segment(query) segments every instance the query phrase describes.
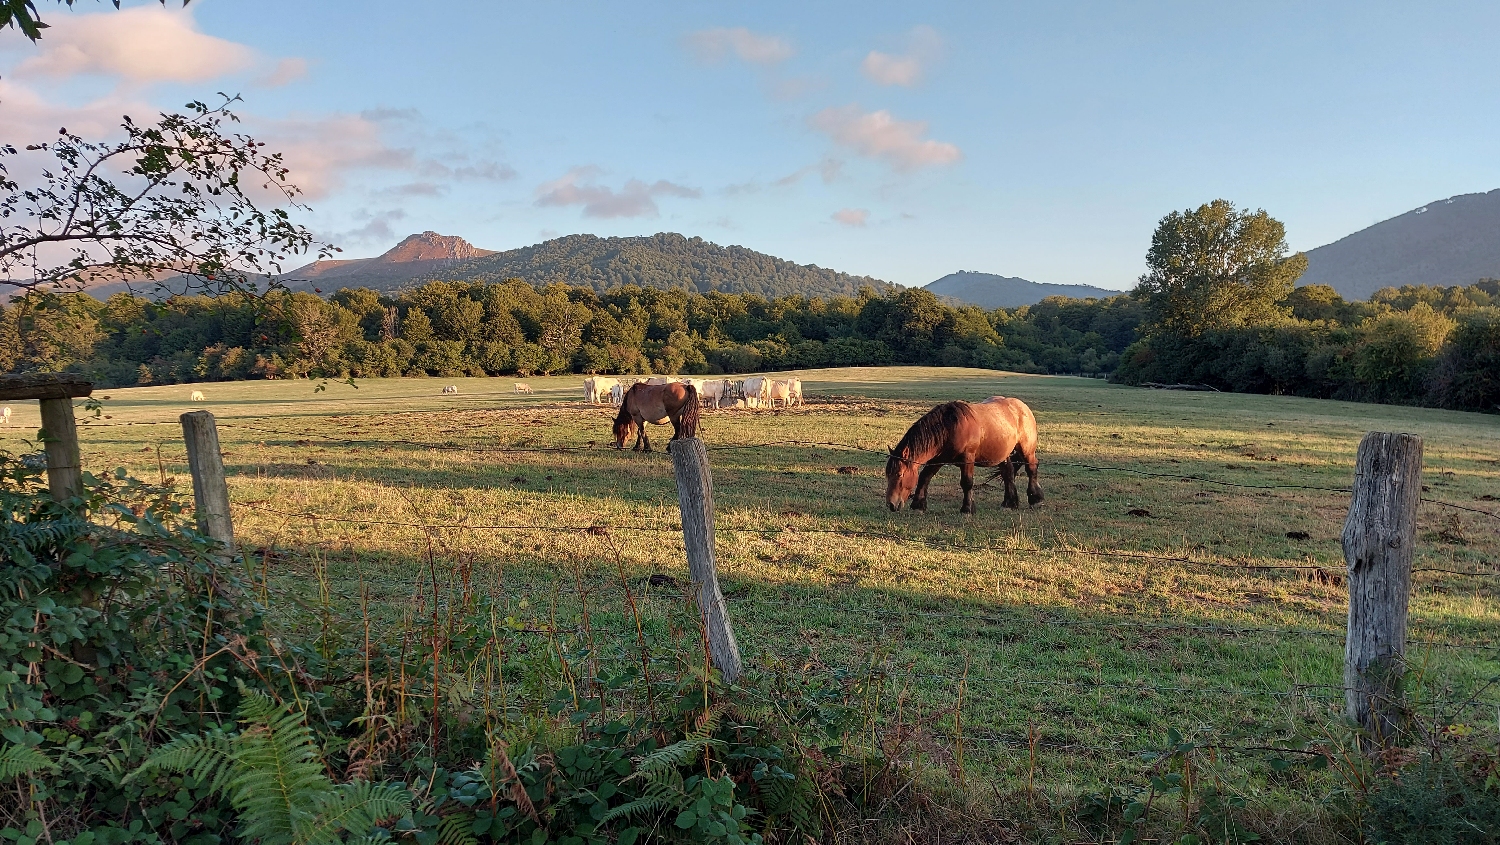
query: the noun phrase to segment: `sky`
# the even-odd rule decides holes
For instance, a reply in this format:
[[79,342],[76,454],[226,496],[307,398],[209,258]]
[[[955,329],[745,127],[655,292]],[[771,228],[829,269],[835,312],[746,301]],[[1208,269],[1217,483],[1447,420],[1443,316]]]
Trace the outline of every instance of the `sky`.
[[354,257],[378,254],[411,233],[431,229],[501,251],[576,232],[625,236],[670,231],[908,285],[922,285],[958,269],[1118,289],[1133,287],[1158,219],[1221,197],[1283,220],[1292,250],[1308,250],[1439,198],[1500,188],[1500,63],[1494,60],[1500,3],[905,2],[596,2],[320,0],[195,0],[189,6],[81,1],[71,9],[38,0],[49,28],[35,45],[12,29],[0,32],[0,141],[18,145],[50,138],[60,125],[91,137],[108,137],[126,113],[139,121],[192,100],[237,93],[245,129],[285,154],[312,210],[298,219]]

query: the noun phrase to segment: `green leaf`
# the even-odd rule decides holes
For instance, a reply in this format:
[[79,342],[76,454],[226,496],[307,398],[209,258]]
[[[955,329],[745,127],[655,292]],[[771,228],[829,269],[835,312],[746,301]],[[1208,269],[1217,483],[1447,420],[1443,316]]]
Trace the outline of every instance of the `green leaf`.
[[676,826],[682,829],[688,829],[693,827],[698,821],[698,816],[693,810],[685,810],[680,813],[675,822]]

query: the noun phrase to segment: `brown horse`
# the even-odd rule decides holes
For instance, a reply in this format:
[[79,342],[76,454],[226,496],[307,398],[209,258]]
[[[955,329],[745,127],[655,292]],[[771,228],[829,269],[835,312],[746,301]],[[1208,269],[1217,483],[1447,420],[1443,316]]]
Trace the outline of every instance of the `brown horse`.
[[886,467],[888,486],[886,498],[891,511],[897,511],[910,497],[912,510],[925,511],[929,480],[946,464],[960,466],[963,495],[962,513],[974,514],[973,481],[975,466],[996,467],[1005,484],[1004,507],[1019,508],[1012,456],[1018,454],[1025,461],[1028,477],[1028,503],[1034,506],[1044,499],[1038,482],[1037,429],[1033,413],[1022,400],[995,396],[981,403],[954,401],[937,406],[913,424],[897,446],[890,451]]
[[634,385],[625,393],[613,426],[616,448],[622,449],[633,428],[639,432],[633,450],[650,452],[651,448],[645,426],[646,421],[660,425],[671,422],[674,430],[673,440],[685,437],[695,437],[699,418],[698,391],[690,384],[675,383],[655,385],[640,383]]

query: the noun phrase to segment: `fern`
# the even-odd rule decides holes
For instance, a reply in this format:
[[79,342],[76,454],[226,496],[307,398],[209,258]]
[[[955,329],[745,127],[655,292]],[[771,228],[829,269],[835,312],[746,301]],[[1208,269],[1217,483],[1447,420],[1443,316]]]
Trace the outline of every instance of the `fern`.
[[0,780],[8,780],[35,772],[47,768],[54,768],[54,764],[46,755],[34,748],[20,745],[8,744],[0,748]]
[[336,785],[325,775],[313,737],[301,714],[241,686],[245,698],[238,713],[244,729],[233,735],[218,731],[180,738],[157,750],[129,779],[161,770],[188,774],[209,785],[213,793],[226,795],[240,817],[240,837],[267,845],[329,845],[341,842],[346,831],[352,839],[364,839],[382,818],[407,815],[412,801],[403,784],[361,782]]
[[232,756],[231,737],[218,728],[207,733],[181,736],[154,752],[141,767],[124,778],[123,783],[160,771],[170,771],[186,774],[208,787],[211,792],[218,794],[223,792],[229,778],[233,761]]
[[724,746],[724,742],[701,735],[689,737],[661,748],[639,759],[637,763],[635,776],[641,776],[648,781],[652,781],[666,772],[672,772],[696,762],[699,754],[704,748]]
[[311,818],[316,821],[306,826],[297,841],[305,843],[341,842],[340,832],[345,831],[354,837],[363,837],[373,830],[381,819],[408,814],[411,808],[410,797],[403,784],[356,782],[333,787],[333,791],[315,795],[311,802]]
[[438,827],[438,845],[478,845],[478,840],[473,831],[474,816],[470,811],[457,811],[444,816]]
[[234,771],[228,787],[232,802],[241,813],[243,837],[265,842],[312,841],[296,835],[312,824],[312,806],[317,797],[332,790],[332,784],[318,761],[318,750],[301,714],[276,704],[263,694],[251,693],[239,708],[246,727],[234,743]]

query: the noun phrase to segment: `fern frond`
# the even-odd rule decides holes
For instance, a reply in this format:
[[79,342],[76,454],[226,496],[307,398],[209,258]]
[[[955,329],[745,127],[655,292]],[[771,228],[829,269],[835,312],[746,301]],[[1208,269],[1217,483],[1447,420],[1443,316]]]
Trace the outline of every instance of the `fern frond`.
[[12,744],[0,745],[0,780],[9,780],[23,775],[27,775],[45,768],[53,768],[55,764],[43,753],[32,747]]
[[704,736],[693,736],[668,745],[638,759],[635,774],[644,776],[648,781],[667,771],[673,771],[696,762],[699,754],[704,748],[724,746],[723,741],[708,738]]
[[403,816],[411,812],[412,804],[411,796],[403,784],[387,783],[354,782],[337,786],[314,797],[309,808],[311,813],[305,822],[299,824],[298,845],[325,845],[342,841],[341,831],[354,838],[361,838],[370,833],[381,819]]
[[443,817],[438,828],[439,837],[438,841],[439,845],[478,845],[478,838],[473,832],[474,816],[472,812],[467,810],[460,810]]
[[632,801],[609,810],[599,821],[601,826],[617,820],[647,815],[661,814],[680,806],[680,802],[666,796],[651,797],[647,796]]
[[241,838],[269,843],[297,841],[305,843],[298,835],[303,829],[315,826],[313,804],[336,789],[318,761],[318,750],[301,714],[275,703],[266,695],[248,690],[239,715],[247,725],[233,744],[234,768],[228,787],[231,799],[242,820]]
[[166,771],[186,774],[209,787],[212,793],[224,792],[234,760],[232,752],[232,738],[221,730],[215,729],[208,733],[181,736],[156,750],[138,769],[125,777],[125,782],[161,771]]

